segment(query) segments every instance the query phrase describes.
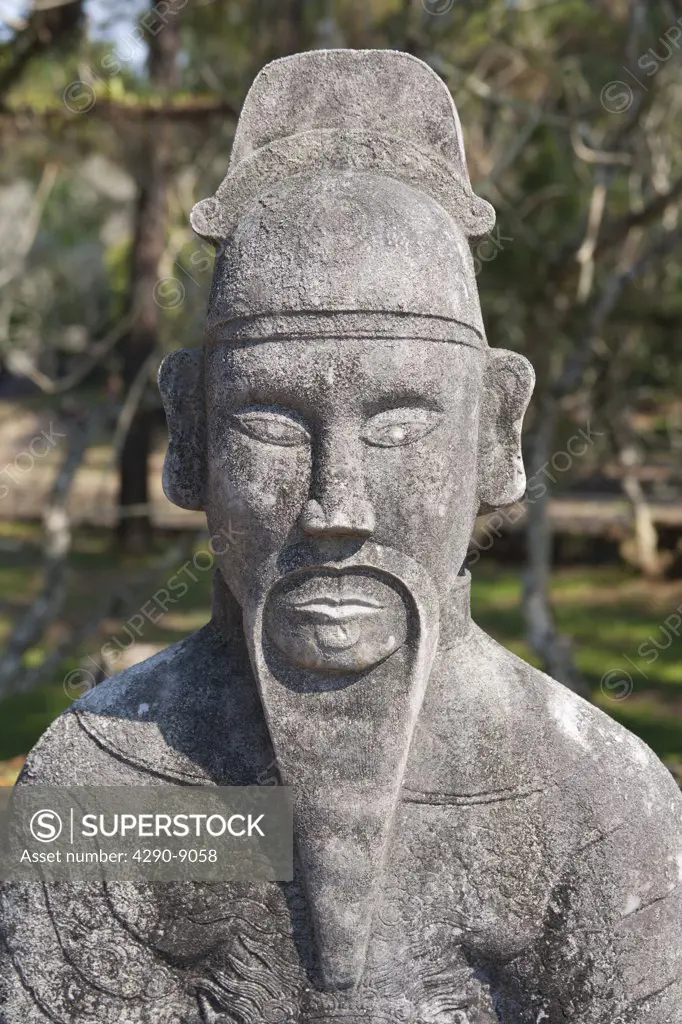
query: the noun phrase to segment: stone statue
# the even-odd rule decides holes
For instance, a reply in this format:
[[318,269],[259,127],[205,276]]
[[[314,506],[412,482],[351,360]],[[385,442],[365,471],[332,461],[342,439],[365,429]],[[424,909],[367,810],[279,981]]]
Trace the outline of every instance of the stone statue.
[[487,347],[470,246],[493,228],[494,210],[471,190],[457,111],[444,84],[425,64],[402,52],[314,51],[277,61],[260,72],[244,104],[226,177],[215,196],[196,205],[191,224],[218,247],[204,347],[169,355],[159,375],[171,433],[164,480],[167,497],[185,509],[205,509],[211,533],[231,536],[219,559],[212,621],[188,639],[97,687],[55,722],[32,751],[19,783],[248,785],[273,778],[293,787],[297,867],[291,883],[5,886],[0,913],[5,949],[0,982],[3,1024],[323,1024],[679,1024],[682,1019],[682,797],[669,773],[644,744],[597,709],[492,641],[469,618],[469,575],[462,569],[477,512],[514,502],[525,490],[519,435],[534,376],[525,357]]

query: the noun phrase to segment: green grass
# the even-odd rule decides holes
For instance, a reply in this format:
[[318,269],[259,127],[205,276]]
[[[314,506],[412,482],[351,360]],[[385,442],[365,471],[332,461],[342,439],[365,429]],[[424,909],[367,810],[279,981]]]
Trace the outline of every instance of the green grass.
[[[592,689],[594,701],[650,744],[659,755],[670,762],[682,762],[682,638],[673,637],[669,647],[659,652],[651,665],[637,651],[642,643],[667,642],[661,626],[682,602],[682,583],[649,583],[618,567],[582,567],[557,570],[553,583],[553,598],[560,629],[574,640],[578,663]],[[52,626],[42,645],[30,653],[30,664],[38,663],[71,626],[92,614],[93,602],[101,599],[111,587],[129,581],[133,595],[136,580],[143,578],[168,540],[162,536],[144,558],[122,559],[114,553],[109,531],[81,529],[72,552],[70,594],[61,618]],[[53,681],[26,695],[13,695],[0,703],[0,762],[27,752],[54,717],[71,703],[62,685],[64,676],[89,657],[96,657],[102,644],[113,637],[127,642],[124,625],[146,599],[138,596],[113,619],[105,621],[96,637],[61,666]],[[497,640],[531,662],[538,664],[525,645],[521,605],[520,568],[481,563],[474,570],[473,617]],[[41,583],[40,529],[32,525],[1,524],[0,537],[0,643]],[[166,646],[202,625],[210,615],[210,572],[200,573],[198,581],[156,624],[146,622],[140,643]],[[600,684],[605,673],[626,672],[629,677],[617,677],[615,689]],[[162,572],[157,584],[149,589],[149,597],[171,574]],[[629,691],[623,698],[622,681]]]

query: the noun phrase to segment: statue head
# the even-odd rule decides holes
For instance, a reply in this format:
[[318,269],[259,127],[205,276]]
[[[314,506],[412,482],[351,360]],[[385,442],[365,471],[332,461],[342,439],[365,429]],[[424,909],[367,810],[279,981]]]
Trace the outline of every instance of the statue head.
[[492,229],[495,213],[471,190],[457,113],[446,87],[424,63],[398,52],[316,51],[275,62],[260,73],[246,100],[237,130],[229,172],[215,196],[196,205],[192,215],[194,230],[218,246],[203,352],[177,352],[166,360],[159,377],[169,417],[170,447],[165,469],[165,493],[180,507],[206,510],[211,533],[228,527],[234,540],[219,561],[222,578],[244,609],[265,589],[264,629],[277,648],[295,666],[334,673],[363,670],[387,657],[404,642],[408,628],[402,597],[372,569],[379,551],[390,551],[420,566],[442,601],[460,574],[478,510],[502,506],[521,498],[525,484],[520,448],[520,423],[532,389],[533,372],[523,356],[487,347],[469,242]]

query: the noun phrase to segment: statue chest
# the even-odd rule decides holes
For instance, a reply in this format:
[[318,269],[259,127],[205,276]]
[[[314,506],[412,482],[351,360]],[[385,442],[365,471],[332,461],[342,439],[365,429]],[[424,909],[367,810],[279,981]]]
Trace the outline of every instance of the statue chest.
[[503,964],[528,948],[538,939],[551,886],[551,858],[540,826],[538,800],[444,804],[424,795],[412,795],[400,805],[382,888],[376,904],[362,985],[356,992],[327,992],[316,985],[316,951],[301,876],[286,884],[172,885],[140,888],[140,899],[131,901],[129,889],[118,901],[115,886],[110,893],[119,919],[125,919],[130,930],[162,956],[176,964],[198,1002],[218,1014],[239,1008],[239,1023],[288,1024],[338,1020],[415,1024],[491,1024],[497,1022],[485,965]]

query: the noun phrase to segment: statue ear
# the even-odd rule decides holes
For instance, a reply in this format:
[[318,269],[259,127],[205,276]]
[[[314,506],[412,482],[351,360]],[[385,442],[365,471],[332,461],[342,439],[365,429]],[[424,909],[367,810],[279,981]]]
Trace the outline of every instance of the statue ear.
[[165,357],[159,369],[158,382],[167,418],[169,434],[169,445],[163,469],[163,488],[167,498],[179,507],[190,510],[202,510],[204,501],[205,463],[205,445],[206,441],[204,396],[203,391],[203,351],[183,349],[172,353]]
[[484,382],[479,431],[478,479],[480,512],[491,511],[518,501],[525,493],[526,479],[522,458],[521,437],[523,417],[531,397],[535,380],[533,368],[524,356],[510,351],[490,349]]

